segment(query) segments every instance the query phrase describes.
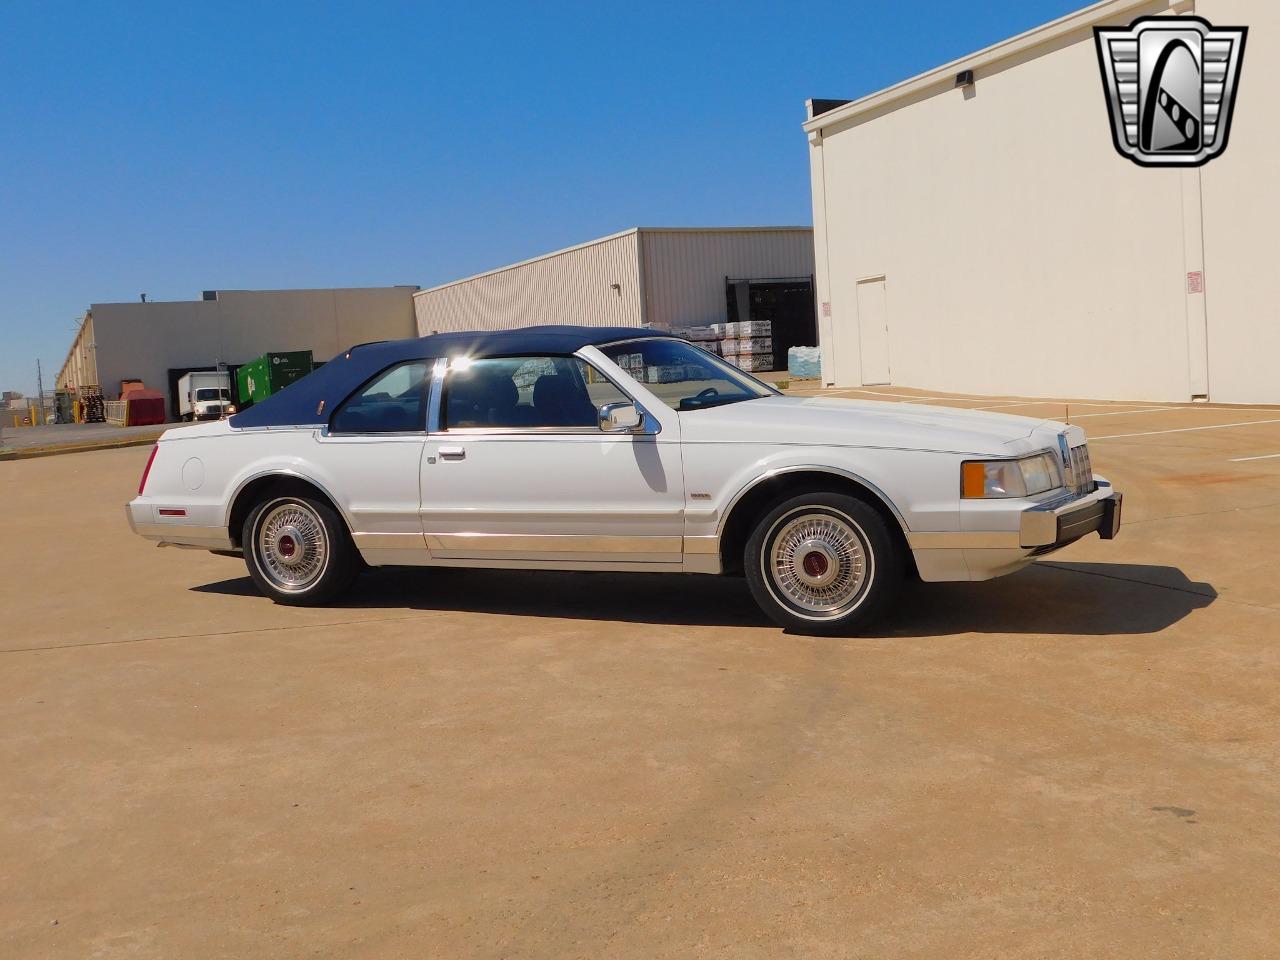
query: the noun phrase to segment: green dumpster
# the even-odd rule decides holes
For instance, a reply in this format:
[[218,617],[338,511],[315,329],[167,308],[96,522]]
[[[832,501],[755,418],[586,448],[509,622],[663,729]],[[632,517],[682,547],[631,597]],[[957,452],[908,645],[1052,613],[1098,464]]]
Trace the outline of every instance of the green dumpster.
[[237,372],[238,404],[243,408],[263,400],[311,372],[313,368],[312,351],[293,351],[291,352],[268,353],[240,366]]

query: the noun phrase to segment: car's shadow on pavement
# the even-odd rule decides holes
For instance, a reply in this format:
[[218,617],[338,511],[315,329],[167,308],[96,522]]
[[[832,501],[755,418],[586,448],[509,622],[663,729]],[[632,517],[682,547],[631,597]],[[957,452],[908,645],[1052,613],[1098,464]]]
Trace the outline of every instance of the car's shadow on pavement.
[[1011,576],[975,583],[913,584],[883,631],[888,637],[942,636],[966,633],[1073,635],[1147,634],[1160,632],[1214,602],[1218,594],[1210,584],[1192,581],[1179,568],[1156,565],[1040,561]]
[[[867,632],[867,636],[918,637],[973,633],[1093,635],[1156,633],[1213,602],[1217,595],[1211,585],[1191,581],[1179,569],[1159,565],[1041,562],[1011,576],[981,583],[908,584],[897,607]],[[743,578],[680,575],[460,569],[384,568],[364,573],[337,607],[351,609],[414,609],[683,626],[770,627],[774,626],[757,608]],[[194,592],[260,598],[260,594],[247,576],[191,587]]]

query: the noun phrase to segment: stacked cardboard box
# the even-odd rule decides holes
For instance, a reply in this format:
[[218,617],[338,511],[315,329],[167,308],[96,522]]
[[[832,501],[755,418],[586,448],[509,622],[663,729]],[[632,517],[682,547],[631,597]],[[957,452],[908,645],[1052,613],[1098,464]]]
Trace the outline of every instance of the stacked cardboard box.
[[770,321],[745,321],[726,325],[730,329],[723,344],[725,357],[732,357],[732,362],[741,369],[748,372],[770,371],[774,369],[774,351]]
[[680,382],[688,379],[687,368],[685,364],[673,364],[669,365],[651,365],[647,367],[643,381],[651,384],[670,383]]
[[646,379],[646,367],[643,354],[636,353],[618,356],[615,362],[633,378],[642,382]]
[[746,372],[770,371],[774,369],[774,351],[770,321],[742,321],[689,328],[683,331],[684,335],[701,347],[724,358]]

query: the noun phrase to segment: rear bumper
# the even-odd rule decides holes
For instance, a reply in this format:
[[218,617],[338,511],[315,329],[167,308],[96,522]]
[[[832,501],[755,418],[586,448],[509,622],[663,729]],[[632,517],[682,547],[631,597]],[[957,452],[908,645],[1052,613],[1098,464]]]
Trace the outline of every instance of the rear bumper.
[[131,530],[143,538],[157,542],[161,546],[173,546],[220,551],[230,551],[236,549],[226,528],[194,525],[176,520],[158,520],[155,506],[151,503],[136,499],[125,505],[125,512]]

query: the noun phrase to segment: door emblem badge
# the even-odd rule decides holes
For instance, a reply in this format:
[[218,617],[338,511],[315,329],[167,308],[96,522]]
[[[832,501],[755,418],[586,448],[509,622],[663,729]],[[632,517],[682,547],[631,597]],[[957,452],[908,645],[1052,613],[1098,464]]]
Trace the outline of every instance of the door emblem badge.
[[1192,167],[1202,165],[1226,149],[1248,27],[1215,27],[1202,18],[1190,16],[1141,17],[1125,28],[1094,27],[1094,34],[1111,123],[1113,142],[1118,152],[1139,165],[1158,167]]

